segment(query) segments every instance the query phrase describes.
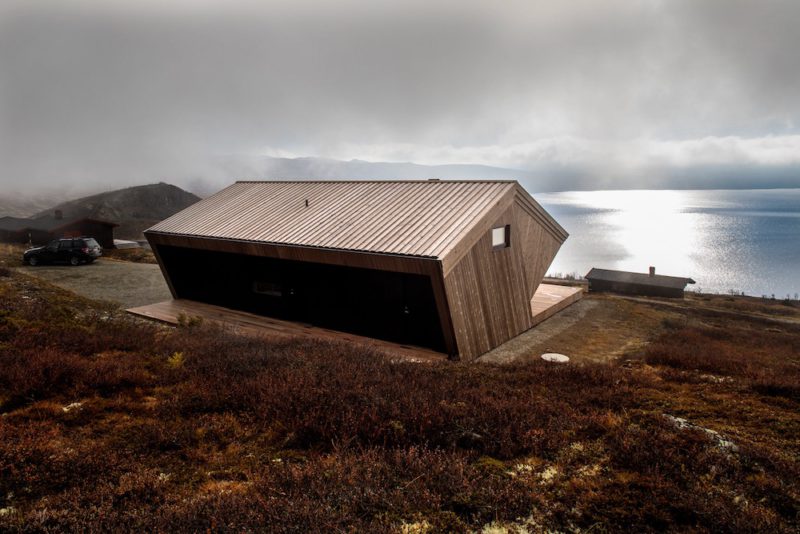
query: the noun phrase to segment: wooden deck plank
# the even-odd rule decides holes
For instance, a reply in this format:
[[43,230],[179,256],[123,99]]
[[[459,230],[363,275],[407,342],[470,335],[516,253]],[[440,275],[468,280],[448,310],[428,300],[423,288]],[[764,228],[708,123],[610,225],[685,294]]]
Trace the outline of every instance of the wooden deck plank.
[[181,314],[187,317],[200,317],[205,321],[223,325],[234,333],[251,336],[268,338],[283,337],[311,337],[328,340],[343,341],[374,348],[389,355],[417,361],[439,361],[448,359],[447,355],[429,349],[399,344],[313,326],[308,324],[286,321],[184,299],[175,299],[144,306],[127,309],[128,313],[177,326]]
[[531,309],[533,317],[533,326],[537,325],[582,298],[583,290],[581,287],[573,287],[541,283],[537,289],[531,302]]

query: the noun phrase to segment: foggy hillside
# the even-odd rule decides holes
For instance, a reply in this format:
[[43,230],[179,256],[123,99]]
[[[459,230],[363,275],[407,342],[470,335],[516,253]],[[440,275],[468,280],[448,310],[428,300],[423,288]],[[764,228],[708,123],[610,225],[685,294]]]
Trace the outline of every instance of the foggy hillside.
[[53,217],[56,209],[62,211],[64,219],[92,218],[114,222],[120,225],[114,233],[118,238],[136,239],[140,237],[143,230],[198,201],[199,197],[176,186],[164,183],[154,184],[127,188],[98,194],[66,202],[35,214],[34,218]]
[[6,195],[0,195],[0,216],[23,217],[28,217],[44,209],[53,203],[52,198],[47,196],[39,196],[35,197],[20,195]]

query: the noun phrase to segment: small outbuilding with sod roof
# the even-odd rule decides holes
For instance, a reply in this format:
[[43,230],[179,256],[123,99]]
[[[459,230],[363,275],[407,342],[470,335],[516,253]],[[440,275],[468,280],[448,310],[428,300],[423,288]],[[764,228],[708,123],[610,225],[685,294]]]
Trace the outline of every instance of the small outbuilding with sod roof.
[[238,182],[176,214],[145,231],[176,302],[197,302],[288,322],[431,349],[455,357],[473,359],[532,327],[539,315],[533,298],[551,262],[568,234],[516,181],[308,181]]
[[603,291],[626,294],[674,298],[683,298],[686,285],[696,283],[691,278],[660,275],[655,274],[655,267],[650,267],[648,274],[614,270],[592,268],[585,278],[589,281],[589,291]]

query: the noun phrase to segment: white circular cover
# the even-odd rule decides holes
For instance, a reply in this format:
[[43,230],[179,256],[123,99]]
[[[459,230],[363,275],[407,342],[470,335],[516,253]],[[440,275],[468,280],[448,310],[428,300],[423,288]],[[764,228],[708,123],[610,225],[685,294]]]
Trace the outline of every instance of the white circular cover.
[[542,354],[541,358],[546,361],[550,362],[559,363],[565,363],[569,362],[569,357],[565,355],[557,353],[546,353]]

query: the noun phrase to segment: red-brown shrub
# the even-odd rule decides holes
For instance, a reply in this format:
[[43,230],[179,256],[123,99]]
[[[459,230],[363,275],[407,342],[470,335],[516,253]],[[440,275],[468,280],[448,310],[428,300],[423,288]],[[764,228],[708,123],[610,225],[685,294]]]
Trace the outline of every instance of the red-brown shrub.
[[[121,318],[105,310],[62,301],[53,307],[0,293],[0,505],[0,531],[193,531],[208,530],[302,532],[325,530],[397,531],[403,523],[423,522],[438,532],[478,531],[489,522],[526,522],[530,530],[796,531],[800,512],[797,409],[797,333],[699,327],[679,320],[644,350],[648,366],[530,364],[504,367],[472,364],[394,362],[367,348],[310,340],[273,341],[238,337],[214,327],[170,330]],[[705,416],[736,445],[732,448],[698,425],[681,427],[666,412],[686,417]],[[766,439],[747,426],[733,426],[742,406],[774,418],[757,429],[770,431]],[[726,404],[735,395],[751,397]]]
[[[553,368],[540,364],[518,367],[497,367],[450,364],[433,366],[389,361],[373,351],[324,342],[291,341],[269,344],[235,344],[229,358],[221,359],[214,347],[188,355],[185,365],[185,379],[160,407],[162,417],[184,417],[211,411],[245,413],[260,420],[286,446],[329,450],[333,444],[394,447],[416,445],[451,448],[456,447],[504,458],[531,453],[542,454],[561,443],[564,435],[574,435],[580,425],[584,434],[594,432],[585,422],[580,410],[590,404],[593,410],[617,408],[628,385],[619,371],[606,366]],[[564,401],[563,397],[580,391],[583,398],[580,407]]]
[[[697,371],[734,377],[750,385],[753,390],[763,395],[787,397],[796,400],[800,397],[800,369],[795,356],[800,353],[800,338],[795,327],[788,327],[786,332],[766,331],[762,329],[724,331],[718,328],[694,326],[685,326],[670,330],[654,341],[647,349],[645,359],[649,364],[666,366],[683,371]],[[681,375],[671,375],[677,378]]]

